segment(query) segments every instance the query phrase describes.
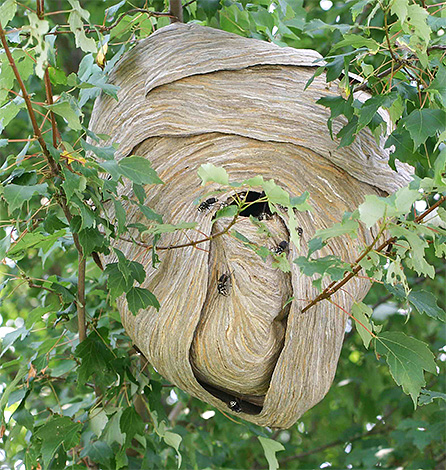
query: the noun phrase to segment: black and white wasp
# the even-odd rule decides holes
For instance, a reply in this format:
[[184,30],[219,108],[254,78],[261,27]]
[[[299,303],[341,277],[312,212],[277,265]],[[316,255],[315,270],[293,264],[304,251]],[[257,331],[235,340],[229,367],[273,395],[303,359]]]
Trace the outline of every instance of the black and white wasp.
[[214,197],[211,197],[204,201],[198,206],[198,210],[199,212],[203,212],[209,210],[212,206],[218,202],[218,199]]
[[230,295],[230,291],[232,286],[231,276],[232,272],[228,274],[224,273],[219,277],[217,279],[217,289],[219,294],[224,296],[226,297]]
[[288,247],[289,245],[287,241],[281,241],[278,246],[273,249],[273,252],[278,255],[279,255],[285,251]]
[[228,402],[228,407],[233,411],[237,413],[240,413],[242,410],[242,406],[241,408],[240,401],[236,398],[232,399]]

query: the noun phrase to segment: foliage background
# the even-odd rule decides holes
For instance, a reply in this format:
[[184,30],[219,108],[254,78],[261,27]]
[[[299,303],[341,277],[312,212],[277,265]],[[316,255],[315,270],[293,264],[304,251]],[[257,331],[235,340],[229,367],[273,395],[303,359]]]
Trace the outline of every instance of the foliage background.
[[[326,398],[303,416],[297,424],[287,431],[263,429],[219,413],[166,382],[133,348],[123,329],[107,284],[107,277],[89,257],[86,264],[86,289],[87,338],[79,345],[76,304],[79,258],[70,232],[81,233],[73,226],[65,233],[68,223],[55,197],[63,179],[49,175],[37,142],[25,142],[34,135],[16,83],[9,87],[8,66],[3,52],[0,95],[3,129],[0,145],[3,185],[34,186],[48,182],[48,187],[15,201],[3,188],[0,212],[2,231],[0,250],[5,259],[1,269],[0,329],[2,341],[0,379],[2,417],[0,459],[3,468],[107,468],[276,468],[276,457],[282,468],[443,468],[445,436],[444,365],[446,360],[444,318],[446,273],[439,246],[444,246],[444,232],[421,253],[436,272],[432,278],[405,265],[408,284],[416,293],[422,290],[432,293],[439,302],[431,316],[421,314],[376,282],[364,302],[374,309],[373,321],[388,331],[403,332],[428,344],[435,356],[438,375],[426,372],[427,392],[419,398],[419,407],[395,383],[384,360],[366,348],[353,327],[347,333],[334,383]],[[329,59],[330,80],[339,76],[347,68],[368,78],[374,93],[387,95],[389,84],[377,76],[388,68],[393,54],[417,68],[395,72],[398,65],[388,73],[397,96],[389,107],[399,123],[416,110],[426,109],[444,112],[446,81],[442,40],[446,23],[445,5],[426,2],[410,3],[431,15],[411,27],[409,18],[401,19],[410,4],[402,0],[380,3],[365,0],[348,2],[280,0],[274,3],[263,1],[203,0],[189,3],[184,10],[185,21],[192,21],[292,47],[316,49]],[[67,143],[68,157],[56,152],[61,164],[71,166],[86,177],[93,187],[75,188],[85,199],[103,190],[94,175],[85,171],[79,137],[86,134],[70,119],[83,113],[83,127],[87,127],[94,99],[106,87],[101,80],[124,50],[156,29],[169,23],[169,17],[149,17],[139,12],[128,14],[111,31],[95,31],[86,35],[109,46],[104,74],[94,62],[96,55],[77,47],[73,33],[54,36],[57,53],[48,43],[51,80],[55,95],[70,94],[78,103],[55,117],[62,140]],[[397,157],[414,165],[419,179],[441,177],[444,167],[435,169],[435,159],[441,160],[442,113],[439,122],[420,124],[421,138],[413,128],[399,124],[396,143]],[[8,37],[33,102],[45,103],[45,90],[33,63],[22,50],[34,57],[41,41],[17,34],[29,31],[29,12],[36,9],[35,2],[25,1],[8,27]],[[167,12],[168,6],[164,1],[120,3],[104,23],[105,11],[116,2],[84,2],[92,25],[109,25],[124,12],[136,7]],[[76,2],[57,1],[47,4],[49,27],[68,24],[69,11],[83,12]],[[35,231],[45,234],[45,242],[26,246],[23,255],[11,253],[11,238]],[[399,44],[390,25],[392,48],[375,51],[373,42],[385,44],[384,24],[387,19],[394,28],[408,27]],[[354,104],[349,98],[349,85],[344,78],[345,100],[329,104],[333,114],[355,115]],[[435,186],[418,211],[435,202],[445,187]],[[106,251],[96,239],[90,251]],[[406,35],[420,39],[403,42]],[[94,224],[89,239],[95,240]],[[42,129],[51,129],[48,120]],[[51,143],[51,132],[44,138]]]

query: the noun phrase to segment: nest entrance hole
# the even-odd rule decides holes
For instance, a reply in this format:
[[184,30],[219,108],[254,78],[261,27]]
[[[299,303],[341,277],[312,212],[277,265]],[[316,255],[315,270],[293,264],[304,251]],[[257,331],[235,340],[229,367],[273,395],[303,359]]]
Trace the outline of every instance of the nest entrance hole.
[[[231,409],[231,402],[235,401],[239,408],[236,412],[242,412],[253,415],[258,415],[262,410],[263,406],[264,396],[252,398],[249,402],[249,398],[245,398],[245,399],[235,395],[229,391],[225,391],[217,388],[198,378],[196,374],[194,374],[196,379],[201,386],[207,391],[216,397],[221,400]],[[252,401],[257,401],[258,404],[253,403]]]
[[243,192],[231,197],[232,202],[227,205],[236,205],[238,201],[242,201],[246,204],[250,204],[245,209],[241,211],[239,215],[243,217],[248,217],[252,216],[258,218],[268,218],[272,216],[272,213],[266,200],[262,200],[266,198],[265,192],[250,191],[246,192]]

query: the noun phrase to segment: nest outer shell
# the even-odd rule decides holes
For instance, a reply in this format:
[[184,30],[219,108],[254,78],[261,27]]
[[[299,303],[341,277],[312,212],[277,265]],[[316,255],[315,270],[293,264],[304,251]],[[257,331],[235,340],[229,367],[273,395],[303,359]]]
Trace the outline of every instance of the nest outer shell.
[[[316,51],[286,48],[193,24],[175,23],[158,31],[131,50],[119,61],[111,75],[111,83],[120,86],[118,103],[105,95],[96,102],[90,126],[95,132],[111,135],[109,143],[119,142],[118,159],[133,154],[149,158],[165,185],[146,186],[147,205],[164,216],[165,222],[197,221],[200,232],[213,233],[229,221],[223,220],[212,226],[213,209],[200,214],[195,201],[211,191],[219,189],[217,185],[201,186],[196,173],[201,164],[208,163],[224,167],[234,182],[259,175],[273,180],[294,197],[308,190],[313,212],[297,212],[298,224],[303,230],[300,253],[292,244],[287,254],[292,266],[290,274],[274,270],[270,260],[264,263],[234,237],[224,236],[199,246],[158,252],[162,265],[156,270],[151,267],[151,254],[132,244],[117,240],[115,246],[145,266],[147,277],[143,285],[151,290],[162,304],[158,313],[152,308],[133,316],[128,310],[125,298],[118,299],[118,306],[128,334],[157,370],[180,388],[228,413],[228,400],[235,396],[247,401],[240,416],[259,425],[286,429],[326,394],[333,380],[345,330],[346,316],[334,304],[322,302],[302,314],[301,310],[317,293],[310,278],[302,275],[292,260],[307,252],[306,244],[316,231],[340,221],[344,212],[356,209],[366,194],[388,194],[409,182],[411,171],[407,166],[398,164],[398,172],[393,172],[387,165],[388,151],[376,143],[369,130],[363,129],[350,147],[341,149],[330,137],[326,125],[329,113],[315,102],[322,96],[338,96],[338,90],[327,85],[323,76],[317,77],[304,93],[304,87],[320,63],[320,55]],[[335,253],[347,262],[354,262],[363,244],[370,243],[377,230],[360,228],[358,241],[344,236],[334,239],[318,254],[324,256]],[[260,244],[271,243],[271,248],[287,237],[288,216],[283,212],[263,222],[272,235],[268,240],[256,233],[249,221],[243,220],[234,228]],[[369,281],[356,278],[334,296],[334,302],[348,311],[354,300],[360,301],[369,289]],[[221,272],[231,272],[230,295],[220,296],[216,287]],[[126,206],[128,222],[148,223],[133,205]],[[184,243],[184,233],[173,233],[162,236],[161,245]],[[283,314],[283,302],[291,293],[295,299]],[[121,194],[133,197],[131,184],[127,181]],[[335,133],[346,123],[342,118],[333,123]],[[221,201],[229,197],[228,193],[217,196]],[[249,403],[263,406],[250,408]]]

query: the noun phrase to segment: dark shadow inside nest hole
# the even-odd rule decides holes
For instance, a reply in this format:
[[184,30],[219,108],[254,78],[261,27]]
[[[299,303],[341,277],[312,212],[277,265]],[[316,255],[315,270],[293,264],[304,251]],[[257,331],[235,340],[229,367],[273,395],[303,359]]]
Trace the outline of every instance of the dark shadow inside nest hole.
[[[264,396],[252,398],[251,399],[247,397],[245,399],[235,396],[231,391],[225,391],[215,387],[196,377],[195,377],[199,384],[207,391],[214,396],[225,402],[229,409],[236,412],[242,412],[253,415],[258,415],[262,410],[263,406]],[[258,404],[252,403],[257,400]]]
[[236,205],[238,201],[242,201],[244,205],[249,204],[239,215],[243,217],[248,217],[252,216],[257,218],[262,217],[271,217],[272,213],[266,200],[265,192],[250,191],[246,192],[238,193],[238,195],[232,197],[232,202],[229,203],[229,205]]

